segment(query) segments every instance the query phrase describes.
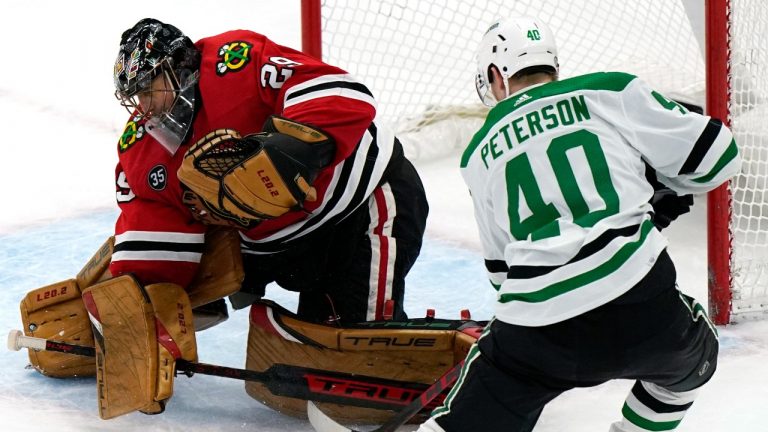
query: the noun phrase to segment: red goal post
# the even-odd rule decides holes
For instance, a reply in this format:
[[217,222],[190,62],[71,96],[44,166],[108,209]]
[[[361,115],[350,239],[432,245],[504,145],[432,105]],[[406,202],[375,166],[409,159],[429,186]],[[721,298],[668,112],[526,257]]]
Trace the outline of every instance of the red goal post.
[[473,87],[474,57],[478,36],[493,19],[516,14],[528,14],[546,19],[558,38],[562,78],[602,70],[617,70],[637,75],[670,98],[705,107],[707,112],[731,126],[745,161],[742,173],[729,184],[718,189],[707,196],[709,313],[718,325],[768,315],[768,81],[768,10],[761,0],[647,0],[639,2],[592,0],[515,0],[481,0],[454,2],[419,0],[302,0],[302,41],[304,51],[348,70],[368,84],[378,99],[380,120],[392,124],[411,159],[427,159],[459,154],[483,119],[486,109],[479,104]]
[[[732,242],[730,225],[731,215],[731,194],[730,185],[726,184],[709,193],[707,203],[707,236],[709,311],[710,316],[716,324],[722,325],[730,322],[732,296],[731,258]],[[729,102],[731,93],[729,82],[729,49],[730,45],[729,0],[707,0],[706,5],[706,43],[706,113],[720,119],[730,128]]]

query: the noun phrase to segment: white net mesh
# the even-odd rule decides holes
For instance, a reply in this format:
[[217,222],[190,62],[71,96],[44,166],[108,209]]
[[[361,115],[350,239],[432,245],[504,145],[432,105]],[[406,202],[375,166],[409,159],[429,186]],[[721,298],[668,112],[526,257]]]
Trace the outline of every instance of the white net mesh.
[[[360,78],[371,88],[379,103],[380,119],[394,127],[412,160],[427,160],[448,156],[457,158],[481,123],[486,111],[479,101],[474,88],[475,49],[487,26],[497,18],[523,14],[539,17],[549,24],[558,42],[562,78],[598,71],[621,71],[637,75],[668,97],[701,106],[705,104],[704,35],[704,0],[648,0],[633,2],[622,0],[525,0],[508,1],[324,0],[322,6],[323,56],[326,61],[341,66]],[[765,187],[768,182],[768,124],[766,54],[768,11],[763,0],[732,0],[732,126],[746,161],[742,175],[733,183],[734,196],[732,228],[734,233],[734,313],[739,317],[768,310],[768,210]]]
[[732,321],[764,317],[768,311],[768,195],[766,187],[768,183],[768,10],[763,0],[731,0],[731,98],[730,103],[731,125],[744,160],[741,174],[732,184],[733,197],[731,227],[733,232],[732,259],[733,294]]
[[[555,34],[560,53],[561,78],[590,72],[615,70],[636,74],[670,97],[703,105],[704,69],[701,51],[682,4],[673,0],[627,2],[622,0],[502,1],[451,1],[367,0],[325,0],[322,7],[323,55],[325,60],[343,67],[366,82],[377,97],[382,118],[395,127],[410,157],[417,159],[431,158],[461,151],[480,124],[486,111],[479,102],[474,86],[476,48],[483,33],[495,19],[516,14],[527,14],[539,17],[547,22]],[[462,122],[445,114],[462,116]]]

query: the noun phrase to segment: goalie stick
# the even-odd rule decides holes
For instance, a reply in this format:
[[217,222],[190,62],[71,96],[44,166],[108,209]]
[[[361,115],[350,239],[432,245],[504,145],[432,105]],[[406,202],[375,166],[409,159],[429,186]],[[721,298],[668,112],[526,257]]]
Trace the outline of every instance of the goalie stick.
[[[194,373],[262,383],[273,395],[323,402],[396,411],[421,400],[436,385],[429,386],[425,384],[402,381],[341,372],[314,369],[284,364],[274,364],[263,372],[202,363],[191,362],[179,359],[176,363],[177,371],[191,377]],[[18,351],[23,348],[45,351],[52,351],[83,356],[95,356],[95,348],[91,347],[26,336],[19,330],[11,330],[8,336],[7,345],[9,350]],[[429,401],[418,404],[418,410],[410,414],[409,418],[422,409],[430,409],[429,402],[441,393],[443,386],[437,393],[431,396]],[[444,381],[445,375],[438,382]]]
[[[426,407],[430,406],[435,399],[455,383],[459,376],[464,363],[464,359],[451,368],[433,384],[425,390],[418,398],[414,400],[384,424],[369,432],[394,432],[401,426]],[[310,423],[317,432],[362,432],[341,425],[323,413],[312,401],[307,401],[307,412]]]

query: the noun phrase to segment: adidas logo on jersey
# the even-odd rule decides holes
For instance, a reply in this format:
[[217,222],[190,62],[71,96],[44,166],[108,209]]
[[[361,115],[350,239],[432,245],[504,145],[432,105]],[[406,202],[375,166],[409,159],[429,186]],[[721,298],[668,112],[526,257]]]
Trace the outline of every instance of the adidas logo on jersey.
[[527,94],[523,94],[516,100],[513,106],[516,107],[522,103],[532,98],[531,96]]

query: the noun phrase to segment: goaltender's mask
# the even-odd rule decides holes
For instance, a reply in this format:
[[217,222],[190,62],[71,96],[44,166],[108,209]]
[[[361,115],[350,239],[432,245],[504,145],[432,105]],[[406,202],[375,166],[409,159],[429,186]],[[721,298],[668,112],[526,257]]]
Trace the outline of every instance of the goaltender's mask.
[[200,53],[191,40],[175,27],[147,17],[123,33],[119,50],[114,69],[115,96],[130,113],[146,120],[145,126],[147,131],[171,153],[175,153],[190,131],[195,112],[196,85],[199,73]]

